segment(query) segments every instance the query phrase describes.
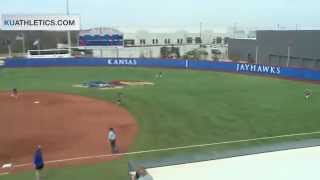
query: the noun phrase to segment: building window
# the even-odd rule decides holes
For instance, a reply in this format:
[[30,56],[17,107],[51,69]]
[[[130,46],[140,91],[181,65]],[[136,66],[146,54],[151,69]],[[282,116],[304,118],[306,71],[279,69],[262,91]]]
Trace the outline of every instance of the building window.
[[158,44],[158,39],[153,39],[152,42],[153,46],[154,45]]
[[133,39],[125,39],[124,41],[124,45],[127,46],[134,46],[135,44],[135,40]]
[[145,45],[146,44],[146,40],[144,39],[140,39],[140,45]]
[[171,40],[166,38],[164,41],[165,44],[170,44],[171,42]]
[[202,43],[202,41],[200,37],[196,37],[195,39],[195,43],[198,44]]
[[193,38],[191,37],[187,37],[187,42],[188,44],[192,44],[193,42]]
[[183,39],[177,39],[177,44],[183,44]]

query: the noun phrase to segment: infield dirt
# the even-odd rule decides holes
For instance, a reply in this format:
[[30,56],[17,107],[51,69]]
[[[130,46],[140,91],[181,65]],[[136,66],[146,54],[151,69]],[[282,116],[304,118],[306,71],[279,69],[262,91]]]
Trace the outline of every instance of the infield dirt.
[[[108,129],[112,127],[116,130],[118,137],[118,143],[120,152],[126,152],[133,141],[138,131],[138,126],[132,115],[122,108],[112,103],[100,100],[74,95],[43,92],[19,92],[17,98],[10,96],[10,92],[0,92],[0,165],[7,163],[13,163],[14,166],[19,164],[32,163],[33,153],[38,144],[42,146],[45,161],[73,158],[103,154],[107,154],[111,152],[107,136]],[[66,164],[75,164],[111,160],[117,157],[113,157],[106,159],[91,159],[53,164],[53,166],[62,166]],[[28,169],[32,168],[31,164],[21,169]]]

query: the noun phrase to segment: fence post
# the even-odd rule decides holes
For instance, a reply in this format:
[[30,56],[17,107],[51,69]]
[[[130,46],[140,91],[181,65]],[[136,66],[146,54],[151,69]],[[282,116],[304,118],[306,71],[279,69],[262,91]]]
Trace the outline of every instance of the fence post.
[[185,68],[188,69],[189,67],[189,61],[187,60],[185,60]]

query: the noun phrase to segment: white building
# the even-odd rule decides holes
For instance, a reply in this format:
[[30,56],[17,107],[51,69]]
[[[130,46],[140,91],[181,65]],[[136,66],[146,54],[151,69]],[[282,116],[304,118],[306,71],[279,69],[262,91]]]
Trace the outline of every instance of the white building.
[[[137,58],[141,57],[150,58],[157,58],[161,57],[161,51],[160,53],[162,47],[178,47],[181,56],[187,52],[195,49],[199,49],[200,45],[209,53],[207,59],[212,59],[211,49],[218,49],[224,54],[226,54],[226,49],[224,39],[226,36],[227,38],[226,34],[219,33],[215,33],[212,31],[206,30],[201,33],[192,33],[182,30],[174,32],[160,33],[143,30],[140,30],[134,33],[124,33],[124,47],[109,47],[101,49],[95,49],[93,52],[94,56],[101,57],[111,57],[128,58],[126,57]],[[218,36],[219,38],[217,42]]]

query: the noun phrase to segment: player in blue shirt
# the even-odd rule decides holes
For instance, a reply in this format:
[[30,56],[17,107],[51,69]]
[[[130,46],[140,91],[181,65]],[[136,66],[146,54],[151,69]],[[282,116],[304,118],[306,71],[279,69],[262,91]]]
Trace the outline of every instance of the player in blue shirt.
[[36,170],[36,180],[40,180],[41,179],[40,176],[40,171],[44,168],[44,164],[42,152],[41,147],[39,144],[34,154],[33,162],[35,170]]

